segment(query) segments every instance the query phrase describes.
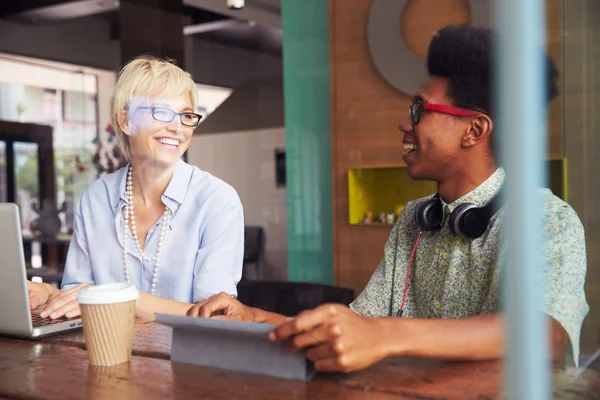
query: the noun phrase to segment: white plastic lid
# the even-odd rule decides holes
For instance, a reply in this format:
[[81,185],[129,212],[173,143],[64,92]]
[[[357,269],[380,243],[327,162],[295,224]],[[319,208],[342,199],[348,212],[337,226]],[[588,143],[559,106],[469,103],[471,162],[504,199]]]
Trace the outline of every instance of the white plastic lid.
[[105,284],[87,287],[79,291],[78,296],[78,302],[81,304],[111,304],[120,303],[137,300],[139,297],[139,292],[133,284],[127,283],[112,283],[108,284]]

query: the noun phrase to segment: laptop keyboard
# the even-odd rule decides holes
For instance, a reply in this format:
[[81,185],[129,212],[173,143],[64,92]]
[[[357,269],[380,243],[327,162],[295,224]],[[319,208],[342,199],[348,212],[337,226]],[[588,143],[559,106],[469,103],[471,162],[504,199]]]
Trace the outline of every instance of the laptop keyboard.
[[68,318],[63,316],[59,318],[53,319],[47,317],[43,319],[39,314],[43,309],[43,307],[40,307],[32,311],[32,323],[34,328],[39,327],[60,323],[72,320],[78,319],[81,317]]

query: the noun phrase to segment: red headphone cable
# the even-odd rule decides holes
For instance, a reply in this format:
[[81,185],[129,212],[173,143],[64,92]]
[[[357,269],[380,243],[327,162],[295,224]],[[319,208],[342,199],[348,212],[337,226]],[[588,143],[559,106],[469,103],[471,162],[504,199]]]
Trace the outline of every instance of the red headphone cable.
[[405,285],[401,305],[399,311],[397,312],[397,316],[401,317],[403,315],[403,311],[407,294],[411,268],[416,250],[421,237],[422,232],[419,232],[419,233],[413,247],[409,261],[408,267],[406,275]]

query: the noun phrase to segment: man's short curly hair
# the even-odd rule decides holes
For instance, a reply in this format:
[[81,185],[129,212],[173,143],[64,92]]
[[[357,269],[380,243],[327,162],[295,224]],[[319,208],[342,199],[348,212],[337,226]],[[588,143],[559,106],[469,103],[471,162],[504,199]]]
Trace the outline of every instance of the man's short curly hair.
[[[433,37],[428,50],[427,61],[427,69],[430,76],[447,78],[450,82],[447,95],[453,100],[455,106],[472,109],[486,113],[492,117],[496,114],[494,109],[495,85],[496,78],[494,74],[496,58],[495,47],[495,32],[487,28],[474,27],[467,25],[456,25],[443,28]],[[558,72],[554,62],[550,56],[546,54],[546,68],[547,72],[546,91],[548,103],[558,95],[557,79]]]

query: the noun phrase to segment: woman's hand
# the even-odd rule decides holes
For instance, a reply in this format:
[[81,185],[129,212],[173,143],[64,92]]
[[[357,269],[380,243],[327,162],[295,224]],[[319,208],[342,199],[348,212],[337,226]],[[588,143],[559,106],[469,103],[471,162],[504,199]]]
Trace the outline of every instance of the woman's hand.
[[68,318],[76,317],[80,315],[79,303],[77,301],[77,295],[80,290],[91,285],[84,283],[70,289],[62,291],[49,299],[46,306],[39,315],[43,318],[50,317],[51,319],[55,319],[64,316]]
[[44,305],[61,291],[47,284],[33,282],[28,280],[27,283],[28,292],[30,307],[33,310],[40,306]]
[[210,296],[207,300],[201,301],[192,306],[187,312],[187,316],[193,316],[207,318],[215,317],[215,318],[239,320],[249,322],[256,322],[254,314],[251,308],[244,305],[236,299],[226,293],[223,292],[216,295]]

